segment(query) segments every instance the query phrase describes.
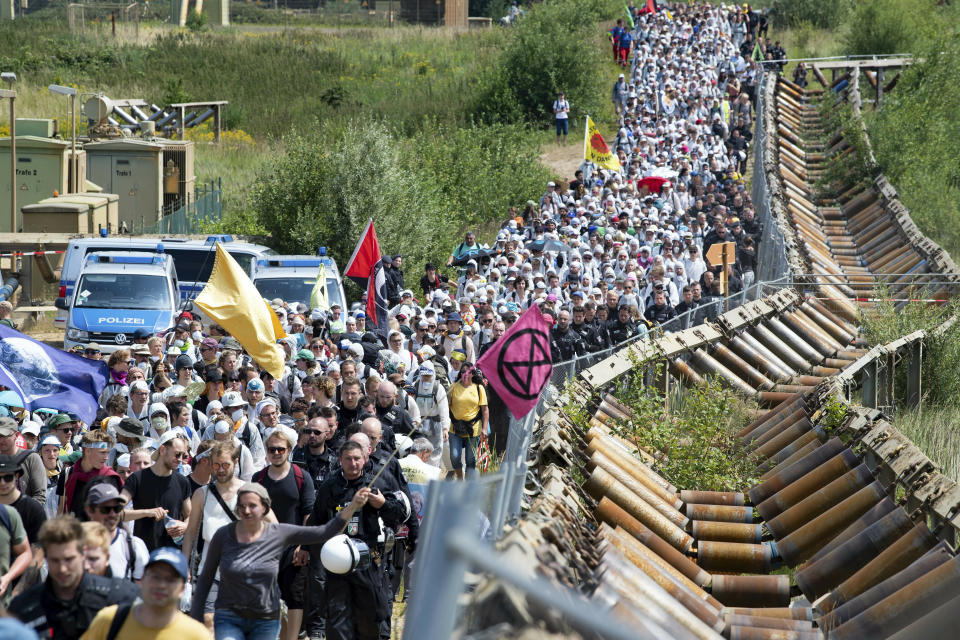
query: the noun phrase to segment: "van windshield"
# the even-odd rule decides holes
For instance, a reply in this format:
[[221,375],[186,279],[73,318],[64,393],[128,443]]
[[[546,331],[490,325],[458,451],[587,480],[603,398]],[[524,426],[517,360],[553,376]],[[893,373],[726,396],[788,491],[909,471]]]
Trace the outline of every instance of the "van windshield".
[[127,309],[132,310],[168,310],[172,308],[169,281],[164,276],[120,273],[118,274],[86,274],[82,276],[76,288],[75,308]]
[[[263,297],[269,300],[279,298],[286,302],[302,302],[308,305],[316,279],[308,278],[284,277],[286,278],[258,278],[255,282],[256,287]],[[343,307],[343,302],[340,292],[340,287],[337,280],[328,278],[327,283],[328,305],[336,303]]]

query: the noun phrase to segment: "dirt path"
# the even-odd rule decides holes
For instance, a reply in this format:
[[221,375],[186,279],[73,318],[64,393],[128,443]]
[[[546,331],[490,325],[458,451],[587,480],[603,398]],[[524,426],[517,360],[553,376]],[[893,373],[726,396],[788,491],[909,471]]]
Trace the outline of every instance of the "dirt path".
[[575,141],[568,137],[568,144],[564,146],[553,143],[542,145],[539,161],[556,174],[557,179],[571,180],[575,171],[583,159],[583,142],[579,138]]

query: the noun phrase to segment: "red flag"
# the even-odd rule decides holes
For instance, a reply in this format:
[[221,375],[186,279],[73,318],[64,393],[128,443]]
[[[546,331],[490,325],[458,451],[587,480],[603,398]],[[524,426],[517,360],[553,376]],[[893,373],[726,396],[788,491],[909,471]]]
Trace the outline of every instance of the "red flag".
[[542,313],[537,305],[532,305],[494,344],[476,363],[515,418],[520,419],[535,407],[543,388],[549,380],[552,373],[552,363],[549,337],[551,322]]
[[344,270],[344,275],[353,280],[361,289],[367,289],[367,282],[375,264],[381,260],[381,254],[372,219],[370,219],[355,249]]
[[388,326],[389,321],[388,314],[388,303],[386,297],[386,275],[381,261],[377,260],[372,267],[368,279],[365,315],[367,322],[380,329],[385,330]]

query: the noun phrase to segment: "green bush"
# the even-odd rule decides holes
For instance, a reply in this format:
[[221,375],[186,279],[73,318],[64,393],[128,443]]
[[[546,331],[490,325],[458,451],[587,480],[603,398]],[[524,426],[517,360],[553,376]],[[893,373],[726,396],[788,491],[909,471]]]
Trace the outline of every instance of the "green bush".
[[197,32],[205,31],[207,28],[209,20],[207,15],[192,9],[188,15],[185,25],[190,31]]
[[804,23],[808,23],[821,28],[831,28],[841,23],[855,4],[854,0],[776,0],[772,3],[771,10],[772,26],[778,29],[785,27],[797,27]]
[[318,126],[306,135],[290,134],[284,140],[286,155],[258,179],[250,198],[259,222],[271,233],[271,246],[283,253],[312,253],[323,244],[337,260],[346,261],[369,217],[373,219],[383,253],[403,252],[409,265],[418,271],[426,260],[443,261],[463,229],[503,220],[508,207],[519,205],[543,187],[550,174],[537,163],[536,135],[521,126],[500,126],[447,129],[433,125],[409,139],[401,139],[378,121],[357,121],[341,129]]
[[915,33],[914,29],[905,28],[904,21],[912,21],[912,12],[905,12],[903,3],[898,0],[865,0],[858,3],[850,15],[843,38],[845,53],[849,55],[861,55],[903,53],[911,50],[913,37]]
[[[756,406],[742,399],[716,379],[708,378],[703,385],[683,389],[671,395],[668,410],[661,391],[637,381],[624,383],[615,393],[618,400],[630,408],[635,417],[632,421],[621,421],[615,429],[620,436],[656,458],[652,468],[678,487],[702,490],[743,490],[755,483],[756,460],[737,438],[736,433],[748,423]],[[637,362],[633,371],[638,376],[647,369],[647,364]]]
[[571,116],[576,117],[599,112],[606,104],[606,89],[604,76],[598,71],[606,61],[605,50],[600,47],[598,41],[600,30],[597,24],[598,18],[616,15],[616,4],[603,0],[557,0],[532,7],[517,25],[509,29],[508,41],[497,62],[484,77],[476,111],[487,121],[517,122],[521,120],[542,125],[552,122],[552,104],[558,92],[563,90],[571,106]]
[[960,258],[960,166],[960,117],[960,84],[957,80],[957,70],[960,66],[960,33],[955,26],[937,38],[925,40],[916,53],[924,60],[903,73],[896,88],[885,95],[882,109],[870,115],[867,121],[872,146],[879,165],[898,191],[903,202],[910,210],[911,216],[923,232],[940,244],[956,259]]

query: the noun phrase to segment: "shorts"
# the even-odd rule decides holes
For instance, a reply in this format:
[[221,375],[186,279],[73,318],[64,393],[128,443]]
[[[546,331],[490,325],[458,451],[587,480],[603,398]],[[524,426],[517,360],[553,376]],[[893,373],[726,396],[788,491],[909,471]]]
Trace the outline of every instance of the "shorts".
[[288,609],[304,609],[304,596],[309,570],[309,565],[305,566],[295,566],[291,564],[282,565],[278,577],[278,581],[282,598],[286,604]]
[[569,126],[569,118],[557,118],[555,121],[557,135],[567,135]]

